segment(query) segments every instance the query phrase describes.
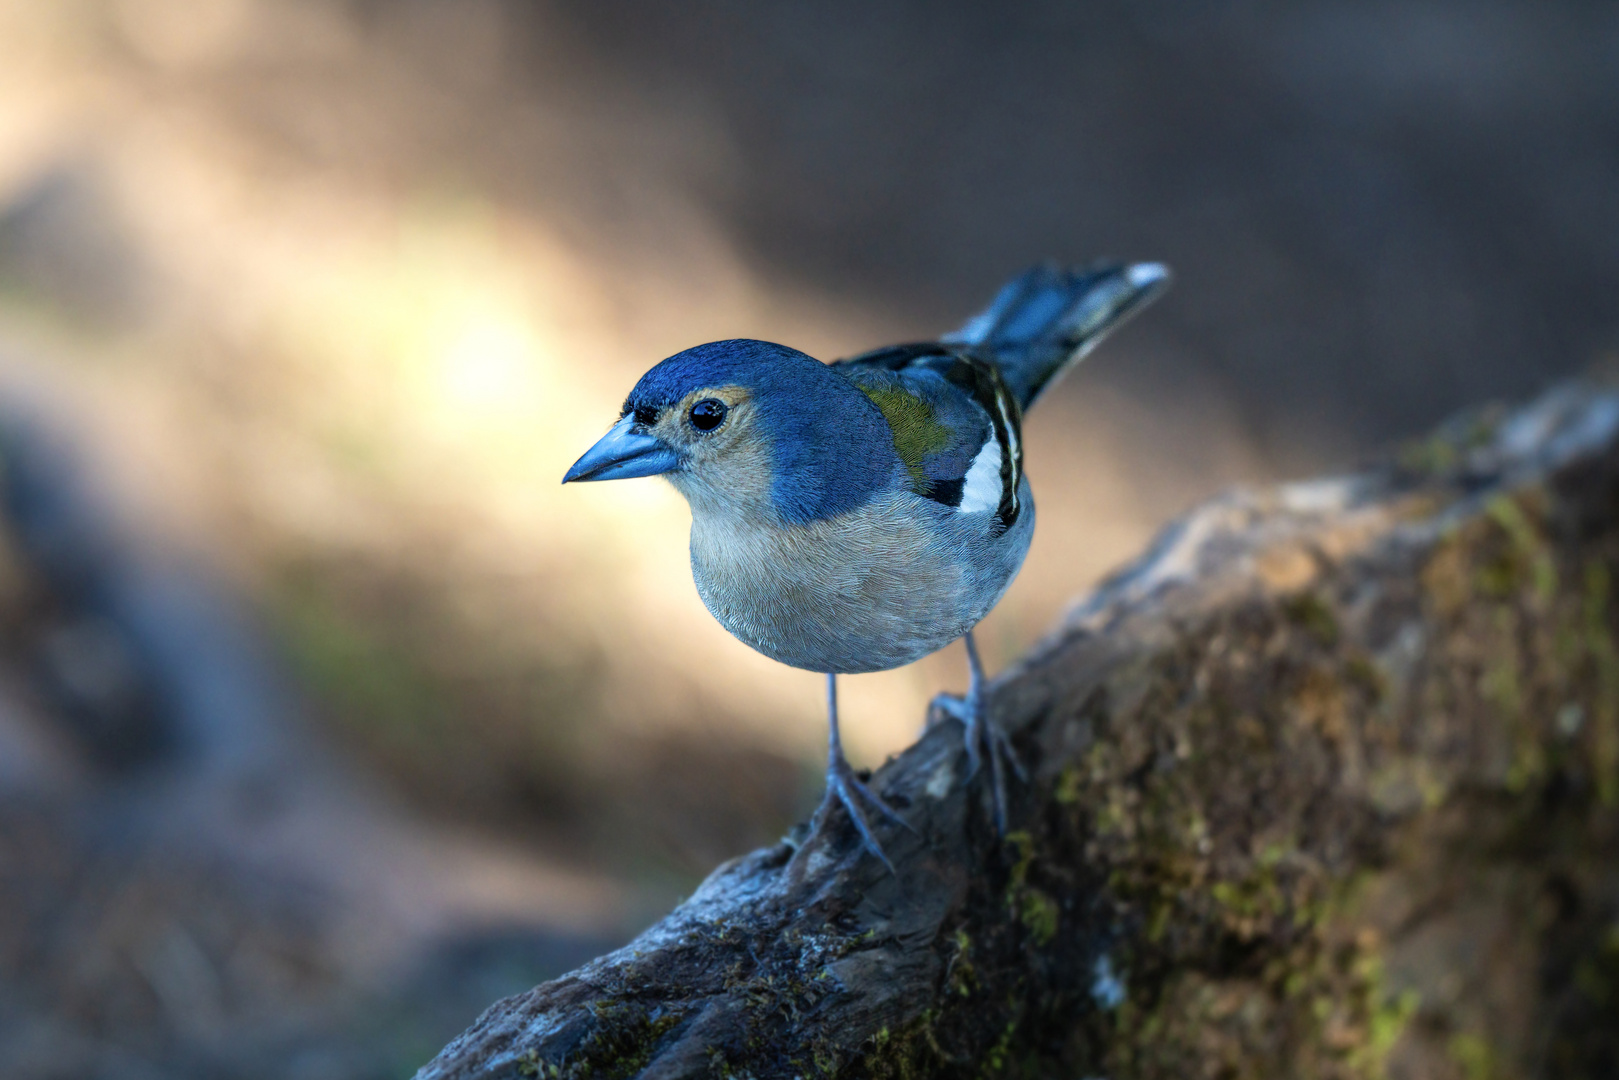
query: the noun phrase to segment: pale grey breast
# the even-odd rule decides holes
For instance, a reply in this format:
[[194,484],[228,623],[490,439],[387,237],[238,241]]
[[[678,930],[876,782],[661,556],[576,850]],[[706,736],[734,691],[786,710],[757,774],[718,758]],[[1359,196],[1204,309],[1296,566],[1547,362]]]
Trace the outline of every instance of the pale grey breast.
[[1027,552],[1034,526],[1033,503],[1025,482],[1019,486],[1024,509],[1013,529],[995,536],[990,513],[964,513],[904,490],[886,493],[852,512],[800,526],[763,525],[732,514],[705,513],[694,503],[690,558],[698,591],[711,613],[728,631],[758,651],[788,665],[818,672],[857,673],[890,669],[910,663],[962,636],[994,606],[1014,577]]

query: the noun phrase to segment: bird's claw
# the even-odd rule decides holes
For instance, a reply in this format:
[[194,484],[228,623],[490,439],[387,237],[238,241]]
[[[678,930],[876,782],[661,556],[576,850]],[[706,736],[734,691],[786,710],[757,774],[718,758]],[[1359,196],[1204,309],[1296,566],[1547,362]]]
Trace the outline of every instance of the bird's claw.
[[1028,783],[1028,775],[1007,734],[991,717],[986,704],[980,696],[973,694],[962,697],[940,693],[932,700],[932,706],[942,714],[960,721],[964,726],[963,739],[968,758],[967,781],[976,776],[985,756],[989,757],[997,830],[1004,835],[1007,818],[1004,770],[1008,765],[1021,783]]
[[876,838],[870,821],[860,804],[863,800],[883,818],[916,835],[917,830],[858,777],[847,761],[840,761],[828,767],[826,793],[812,820],[810,837],[817,836],[826,825],[835,804],[841,804],[847,812],[861,838],[864,847],[881,861],[891,873],[897,873]]

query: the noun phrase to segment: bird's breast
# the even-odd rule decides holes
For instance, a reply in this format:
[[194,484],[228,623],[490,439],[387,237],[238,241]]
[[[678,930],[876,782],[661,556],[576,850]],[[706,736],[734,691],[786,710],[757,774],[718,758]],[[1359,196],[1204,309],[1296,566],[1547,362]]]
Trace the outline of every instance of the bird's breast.
[[1021,562],[1021,549],[1003,571],[950,544],[925,514],[918,513],[916,497],[903,492],[835,517],[800,525],[772,526],[694,514],[690,553],[696,586],[708,609],[728,631],[755,649],[783,663],[813,671],[847,673],[884,670],[909,663],[945,645],[971,628],[994,604]]

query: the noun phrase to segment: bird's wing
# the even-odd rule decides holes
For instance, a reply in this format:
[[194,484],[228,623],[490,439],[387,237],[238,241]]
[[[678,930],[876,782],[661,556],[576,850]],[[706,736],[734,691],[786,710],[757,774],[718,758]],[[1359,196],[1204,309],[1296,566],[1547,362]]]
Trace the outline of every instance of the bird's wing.
[[913,491],[966,514],[992,513],[996,532],[1010,528],[1022,511],[1018,492],[1022,474],[1021,413],[996,366],[959,347],[929,343],[890,347],[838,362],[832,366],[875,402],[893,432],[895,448],[907,468]]

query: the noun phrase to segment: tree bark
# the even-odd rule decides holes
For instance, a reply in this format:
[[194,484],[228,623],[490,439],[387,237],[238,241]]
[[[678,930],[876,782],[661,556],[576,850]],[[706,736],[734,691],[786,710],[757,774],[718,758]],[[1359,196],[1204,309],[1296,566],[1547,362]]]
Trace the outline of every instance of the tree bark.
[[1169,527],[1143,557],[1074,609],[1056,632],[992,686],[992,706],[1031,774],[1011,789],[1011,832],[996,835],[984,774],[967,782],[959,726],[942,722],[876,773],[873,784],[917,829],[881,831],[898,873],[890,875],[842,821],[796,854],[786,842],[721,865],[692,898],[626,948],[491,1008],[419,1073],[419,1080],[481,1077],[1452,1077],[1619,1076],[1619,649],[1615,640],[1614,579],[1619,553],[1619,390],[1593,380],[1561,386],[1521,410],[1471,413],[1364,474],[1218,498]]

